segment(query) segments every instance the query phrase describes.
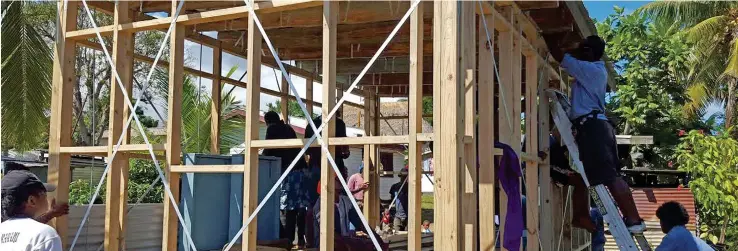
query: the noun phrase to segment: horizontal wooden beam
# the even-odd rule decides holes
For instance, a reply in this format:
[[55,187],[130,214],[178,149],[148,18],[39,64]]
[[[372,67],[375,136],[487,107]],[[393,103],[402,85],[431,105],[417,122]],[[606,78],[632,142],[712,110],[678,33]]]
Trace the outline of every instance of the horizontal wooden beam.
[[[247,7],[243,6],[235,7],[183,15],[179,15],[176,20],[176,24],[193,25],[242,18],[246,16],[248,12]],[[133,22],[124,24],[103,26],[96,30],[104,36],[110,36],[115,29],[120,31],[131,32],[168,28],[172,20],[170,17]],[[298,0],[290,1],[278,1],[262,2],[255,4],[254,8],[257,13],[274,12],[285,10],[287,8],[304,8],[322,5],[322,2],[311,0],[302,1]],[[66,39],[85,39],[94,37],[96,33],[95,28],[86,29],[66,32]]]
[[402,144],[408,144],[409,140],[408,135],[403,135],[399,136],[374,136],[352,137],[345,137],[329,138],[329,145],[379,145]]
[[[403,135],[399,136],[374,136],[352,137],[333,137],[328,139],[328,143],[331,145],[378,145],[401,144],[408,144],[409,139],[407,135]],[[298,148],[302,147],[307,143],[308,139],[275,139],[273,140],[253,140],[251,146],[254,148],[265,148],[269,149],[286,148]],[[310,146],[315,147],[319,147],[317,140]]]
[[60,147],[60,152],[63,153],[76,154],[80,154],[97,156],[99,155],[92,155],[95,154],[103,154],[98,156],[107,156],[108,148],[107,146],[74,146],[72,147]]
[[429,142],[433,141],[433,133],[420,133],[418,134],[417,135],[417,140],[421,142]]
[[[128,144],[124,145],[120,145],[118,149],[118,151],[122,152],[141,151],[147,151],[149,150],[149,146],[145,144]],[[151,147],[154,151],[166,151],[166,145],[164,144],[152,144]]]
[[[137,159],[151,160],[151,155],[147,153],[123,153],[125,157]],[[164,160],[166,156],[162,155],[155,155],[155,158],[158,160]]]
[[244,165],[174,165],[170,167],[170,172],[181,173],[244,173]]
[[617,144],[634,145],[649,145],[654,144],[653,136],[644,136],[624,135],[616,135],[616,138]]

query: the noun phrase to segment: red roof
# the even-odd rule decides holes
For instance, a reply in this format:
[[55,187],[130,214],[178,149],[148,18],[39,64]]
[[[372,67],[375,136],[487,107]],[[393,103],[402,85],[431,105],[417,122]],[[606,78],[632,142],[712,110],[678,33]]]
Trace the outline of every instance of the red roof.
[[689,224],[696,224],[696,205],[694,196],[689,188],[637,188],[633,190],[633,196],[640,215],[645,221],[654,221],[658,222],[658,218],[656,216],[656,211],[661,204],[671,201],[676,201],[682,204],[687,210],[690,216]]

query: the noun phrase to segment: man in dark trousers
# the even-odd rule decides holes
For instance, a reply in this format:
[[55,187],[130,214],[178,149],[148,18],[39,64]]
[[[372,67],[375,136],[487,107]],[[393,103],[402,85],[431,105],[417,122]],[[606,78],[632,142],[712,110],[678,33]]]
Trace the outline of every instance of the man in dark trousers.
[[[307,152],[309,159],[310,179],[309,177],[310,187],[315,187],[320,179],[320,174],[322,150],[320,147],[311,147]],[[348,146],[336,146],[335,155],[333,156],[336,164],[339,169],[343,178],[346,180],[348,173],[344,163],[344,159],[348,158],[350,154]],[[346,126],[343,120],[340,118],[341,114],[339,110],[333,118],[335,121],[335,137],[347,137],[346,130]],[[305,131],[305,138],[309,140],[314,134],[313,128],[308,125]],[[322,115],[312,120],[317,129],[322,125]],[[317,200],[317,193],[309,189],[311,193],[310,198],[312,204]],[[327,137],[323,137],[324,142]]]
[[409,186],[406,182],[408,174],[408,169],[404,167],[398,176],[400,179],[398,182],[392,185],[389,192],[392,199],[397,199],[394,203],[396,209],[395,214],[393,220],[393,229],[396,231],[405,231],[407,223],[408,197],[408,186]]
[[630,232],[635,233],[641,233],[645,231],[646,225],[640,217],[628,185],[619,172],[621,165],[618,156],[614,129],[605,114],[605,94],[607,90],[608,74],[603,58],[606,43],[599,36],[589,36],[574,47],[563,49],[557,44],[552,44],[553,40],[547,41],[552,55],[570,75],[577,79],[571,88],[571,107],[569,118],[573,124],[575,137],[580,153],[580,158],[583,164],[588,180],[592,186],[602,184],[607,186],[624,216],[624,221]]
[[[295,236],[295,228],[297,228],[297,247],[302,248],[305,244],[305,222],[304,220],[307,208],[310,205],[308,199],[308,194],[304,186],[304,172],[306,165],[304,159],[300,158],[294,168],[281,185],[280,212],[281,229],[279,237],[289,239],[293,244]],[[265,114],[264,118],[267,125],[267,129],[265,139],[292,139],[297,138],[296,134],[292,127],[281,120],[276,112],[270,111]],[[267,156],[272,156],[281,158],[281,171],[284,173],[291,163],[297,156],[299,152],[299,148],[288,148],[284,149],[265,149],[261,154]]]

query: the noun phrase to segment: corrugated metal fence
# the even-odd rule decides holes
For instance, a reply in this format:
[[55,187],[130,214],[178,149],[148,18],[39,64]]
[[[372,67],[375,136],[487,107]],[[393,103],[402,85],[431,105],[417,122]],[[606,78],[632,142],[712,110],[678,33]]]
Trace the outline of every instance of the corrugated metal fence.
[[[126,229],[126,237],[125,250],[147,250],[156,251],[161,250],[163,218],[163,204],[159,203],[152,204],[139,204],[128,214]],[[75,249],[79,251],[97,251],[100,246],[103,242],[105,233],[105,204],[93,205],[89,218],[79,236]],[[70,245],[75,235],[87,207],[86,205],[70,206],[68,239]],[[68,250],[71,246],[68,246],[64,249]]]

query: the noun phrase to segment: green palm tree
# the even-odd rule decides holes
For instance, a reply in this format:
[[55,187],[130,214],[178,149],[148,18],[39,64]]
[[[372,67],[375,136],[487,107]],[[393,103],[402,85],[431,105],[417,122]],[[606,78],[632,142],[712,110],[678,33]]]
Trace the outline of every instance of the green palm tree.
[[736,91],[738,84],[738,3],[731,1],[664,1],[649,3],[639,9],[655,21],[659,23],[672,24],[684,30],[688,39],[693,45],[694,51],[690,58],[690,64],[689,81],[691,86],[688,91],[693,101],[686,108],[694,111],[718,100],[725,102],[724,125],[727,128],[734,125],[736,113]]
[[[210,153],[211,109],[212,99],[207,91],[201,89],[195,82],[195,78],[190,75],[185,75],[184,81],[182,86],[183,90],[182,99],[182,132],[183,152]],[[221,109],[220,114],[221,118],[220,147],[220,152],[213,154],[228,153],[231,148],[243,143],[244,139],[244,121],[235,117],[230,118],[226,116],[235,110],[243,108],[243,104],[232,95],[225,90],[221,94]],[[153,77],[155,92],[164,99],[166,100],[168,96],[168,73],[163,70],[157,70]],[[235,65],[225,77],[230,77],[237,68]]]
[[0,44],[2,52],[2,140],[4,149],[13,148],[23,151],[43,145],[47,135],[48,125],[47,111],[49,107],[51,94],[52,51],[36,28],[32,19],[29,15],[27,6],[39,3],[23,1],[24,2],[3,2],[2,42]]

